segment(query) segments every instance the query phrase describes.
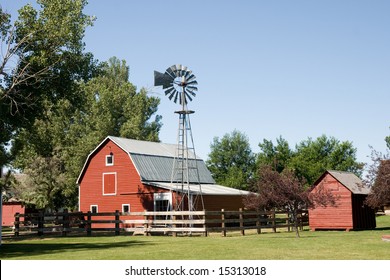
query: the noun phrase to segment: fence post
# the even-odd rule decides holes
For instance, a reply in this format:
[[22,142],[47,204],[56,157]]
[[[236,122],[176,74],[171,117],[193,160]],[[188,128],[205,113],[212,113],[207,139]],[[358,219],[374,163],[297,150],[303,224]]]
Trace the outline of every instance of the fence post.
[[276,233],[276,212],[274,208],[272,211],[272,224],[273,232]]
[[15,215],[14,230],[14,236],[19,236],[20,222],[20,214],[18,211]]
[[243,235],[244,237],[245,233],[244,225],[243,214],[243,209],[241,208],[239,208],[239,218],[240,222],[239,223],[241,230],[241,235]]
[[87,231],[87,236],[91,236],[92,227],[91,218],[91,211],[88,211],[87,214],[87,223],[86,227]]
[[146,209],[144,212],[144,236],[148,236],[150,235],[149,232],[149,222],[148,218],[149,220],[149,214],[148,216]]
[[172,218],[173,223],[172,224],[173,231],[172,234],[173,237],[177,237],[177,232],[175,230],[176,226],[177,228],[176,222],[177,218],[176,213],[173,213]]
[[226,210],[222,209],[221,210],[221,222],[222,232],[221,232],[223,237],[226,237],[226,233],[225,220],[225,215],[224,211]]
[[261,216],[259,211],[257,208],[256,213],[256,224],[257,234],[261,234],[261,221],[260,223]]
[[288,228],[288,232],[292,231],[291,230],[291,222],[290,224],[291,218],[290,220],[291,216],[290,218],[290,213],[291,212],[287,211],[287,222],[286,220]]
[[121,235],[120,234],[120,214],[119,210],[116,210],[115,213],[115,236]]
[[38,217],[38,236],[42,236],[44,232],[44,212],[42,211],[40,211]]
[[204,232],[204,236],[207,237],[208,235],[207,229],[206,214],[206,210],[203,210],[204,213],[203,218],[204,223],[203,226],[205,231]]
[[70,224],[69,222],[69,218],[68,209],[64,209],[63,213],[62,217],[63,215],[63,225],[62,236],[67,236],[67,232],[69,228]]

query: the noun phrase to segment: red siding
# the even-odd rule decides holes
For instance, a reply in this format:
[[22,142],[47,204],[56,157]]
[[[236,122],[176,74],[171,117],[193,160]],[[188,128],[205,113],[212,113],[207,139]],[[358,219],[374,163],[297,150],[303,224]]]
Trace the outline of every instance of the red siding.
[[[80,211],[86,212],[90,210],[90,205],[98,205],[99,212],[112,212],[116,210],[122,211],[122,204],[130,204],[131,212],[137,212],[147,210],[153,210],[153,193],[158,192],[156,188],[143,185],[137,172],[128,154],[120,148],[114,143],[109,140],[104,144],[100,148],[91,158],[82,178],[80,185],[80,200],[79,205]],[[110,166],[106,166],[106,157],[111,151],[114,156],[114,165]],[[105,193],[115,193],[112,195],[103,195],[103,178],[107,178],[109,182],[106,186]],[[116,192],[113,191],[115,178],[116,176]]]
[[[329,174],[326,174],[323,179],[319,182],[317,186],[323,184],[324,188],[330,190],[337,199],[335,206],[330,206],[324,207],[320,206],[313,209],[309,209],[309,225],[312,230],[319,229],[344,229],[348,230],[353,229],[352,199],[352,194],[350,190],[349,190],[335,179],[334,177]],[[315,189],[312,191],[316,191],[316,187]]]
[[[2,208],[2,226],[13,226],[14,224],[15,218],[15,214],[17,213],[24,214],[25,212],[25,208],[20,204],[22,203],[10,203],[4,202]],[[21,222],[23,219],[22,217]]]

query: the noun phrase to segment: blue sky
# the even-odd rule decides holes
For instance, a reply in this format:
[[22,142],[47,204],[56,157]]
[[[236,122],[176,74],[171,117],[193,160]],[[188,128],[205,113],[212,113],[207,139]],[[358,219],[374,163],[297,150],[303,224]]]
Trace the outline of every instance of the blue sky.
[[[315,138],[322,135],[333,136],[342,141],[351,141],[356,148],[359,161],[368,162],[370,153],[369,144],[382,153],[386,150],[384,138],[390,134],[390,1],[331,1],[282,1],[209,1],[154,1],[150,0],[136,1],[113,0],[107,1],[91,0],[84,13],[98,17],[93,27],[88,28],[85,36],[86,50],[92,52],[98,60],[104,61],[113,56],[126,60],[130,68],[130,81],[139,88],[146,87],[152,95],[160,97],[159,114],[163,116],[160,138],[163,142],[175,143],[177,134],[178,118],[174,112],[179,106],[165,97],[162,89],[153,86],[153,70],[162,71],[174,64],[183,64],[193,71],[199,84],[197,96],[188,108],[196,111],[191,120],[196,150],[200,157],[207,159],[214,136],[220,137],[236,129],[248,135],[253,152],[259,152],[258,143],[264,139],[273,140],[281,136],[292,146],[309,137]],[[1,6],[12,13],[28,1],[5,0]]]

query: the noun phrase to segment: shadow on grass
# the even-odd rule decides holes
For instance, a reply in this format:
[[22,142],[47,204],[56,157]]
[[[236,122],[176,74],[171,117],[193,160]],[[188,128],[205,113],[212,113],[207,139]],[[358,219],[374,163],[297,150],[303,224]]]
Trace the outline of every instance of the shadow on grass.
[[150,245],[152,243],[137,240],[133,240],[117,242],[113,242],[107,241],[103,242],[99,242],[99,238],[94,237],[94,243],[69,241],[64,239],[62,243],[60,238],[53,238],[52,242],[45,240],[45,243],[39,243],[39,240],[35,240],[30,243],[26,242],[20,243],[6,243],[1,245],[0,256],[1,259],[16,258],[24,257],[25,258],[31,257],[39,255],[48,255],[53,254],[64,253],[64,257],[68,252],[87,251],[92,255],[94,250],[98,251],[106,249],[125,248],[129,248],[135,246],[141,246],[146,244],[146,243]]

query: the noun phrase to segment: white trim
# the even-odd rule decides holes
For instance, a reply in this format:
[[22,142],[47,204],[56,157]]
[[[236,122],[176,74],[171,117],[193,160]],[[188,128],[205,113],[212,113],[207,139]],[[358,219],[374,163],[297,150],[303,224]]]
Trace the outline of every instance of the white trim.
[[[103,196],[112,196],[117,194],[117,172],[103,172],[102,175],[102,192]],[[114,174],[115,176],[115,189],[114,193],[105,193],[104,190],[104,179],[105,175],[109,175],[112,174],[110,175]]]
[[[129,203],[125,204],[122,204],[122,212],[125,213],[130,213],[131,212],[131,208]],[[128,206],[129,211],[125,212],[124,210],[124,206]]]
[[162,193],[154,193],[154,197],[153,201],[154,207],[154,211],[156,211],[156,201],[168,200],[169,202],[169,207],[171,211],[172,209],[172,192],[166,192]]
[[96,213],[99,213],[98,209],[98,205],[90,205],[90,209],[91,213],[94,213],[92,209],[94,207],[96,207]]
[[[105,160],[106,158],[105,165],[108,166],[113,166],[114,164],[114,155],[108,154],[110,155],[106,155]],[[111,157],[112,161],[111,163],[108,163],[108,158]]]

